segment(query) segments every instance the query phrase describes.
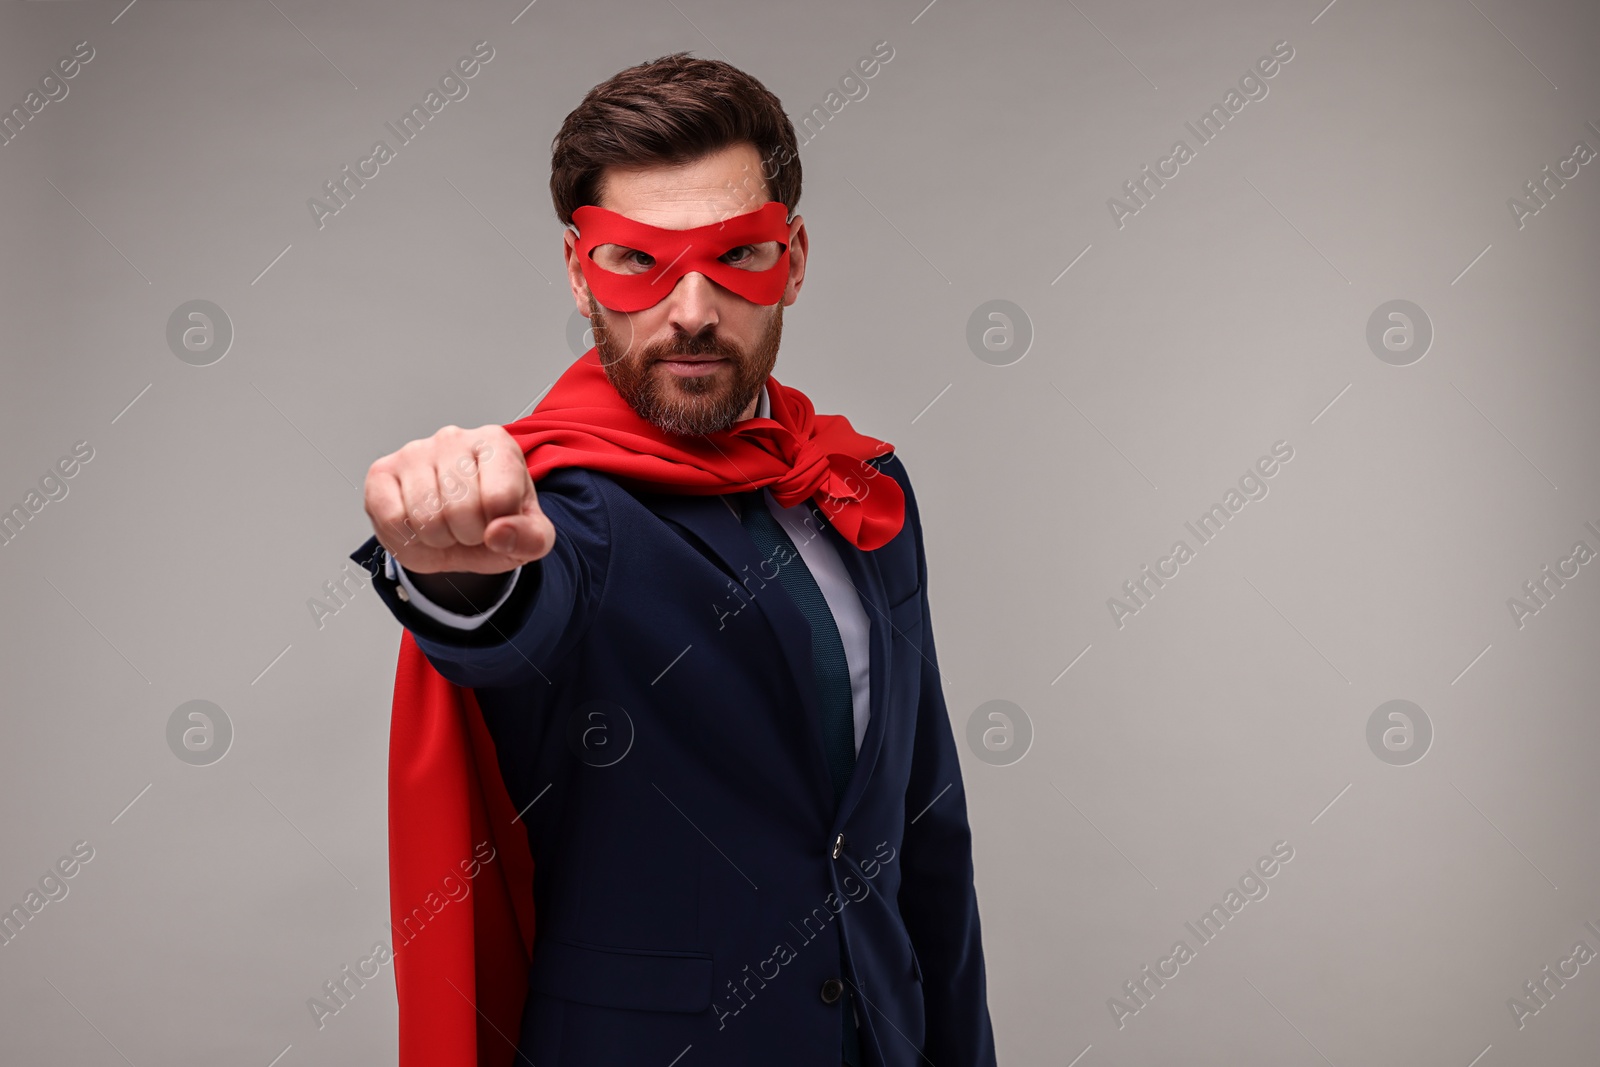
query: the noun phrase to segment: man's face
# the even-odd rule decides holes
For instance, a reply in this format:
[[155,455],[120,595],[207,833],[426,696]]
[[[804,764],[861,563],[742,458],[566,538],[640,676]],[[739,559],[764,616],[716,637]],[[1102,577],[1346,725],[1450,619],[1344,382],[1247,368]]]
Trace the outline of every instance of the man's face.
[[[754,415],[761,387],[775,365],[781,335],[782,308],[794,302],[803,280],[808,239],[799,215],[790,221],[789,278],[780,302],[767,308],[723,288],[698,271],[684,274],[669,294],[652,307],[630,313],[605,308],[594,299],[584,278],[571,229],[564,236],[569,282],[578,305],[592,320],[598,354],[610,382],[639,415],[666,432],[683,435],[713,434]],[[686,164],[635,169],[607,168],[598,189],[598,205],[646,224],[669,229],[690,229],[754,210],[769,199],[756,148],[741,143]],[[635,273],[663,267],[645,253],[609,243],[594,250],[595,263],[611,271]],[[729,250],[723,261],[759,269],[771,265],[781,253],[775,241]]]

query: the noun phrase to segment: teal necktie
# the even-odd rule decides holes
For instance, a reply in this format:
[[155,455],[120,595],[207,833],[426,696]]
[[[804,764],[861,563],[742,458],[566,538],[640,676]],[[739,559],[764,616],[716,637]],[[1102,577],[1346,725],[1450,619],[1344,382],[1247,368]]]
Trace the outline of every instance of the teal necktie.
[[762,573],[777,567],[777,579],[810,624],[813,666],[821,707],[825,751],[837,805],[851,775],[856,758],[853,701],[849,669],[839,630],[825,597],[790,537],[767,507],[761,490],[741,495],[742,522],[768,564]]
[[[790,537],[766,505],[763,489],[740,494],[741,520],[765,561],[771,561],[762,574],[777,566],[777,580],[806,618],[811,630],[812,660],[822,712],[824,741],[836,808],[855,764],[853,697],[848,664],[836,621],[814,577]],[[843,1011],[842,1053],[844,1064],[855,1067],[861,1062],[859,1037],[855,1023],[852,996],[847,990],[840,1003]]]

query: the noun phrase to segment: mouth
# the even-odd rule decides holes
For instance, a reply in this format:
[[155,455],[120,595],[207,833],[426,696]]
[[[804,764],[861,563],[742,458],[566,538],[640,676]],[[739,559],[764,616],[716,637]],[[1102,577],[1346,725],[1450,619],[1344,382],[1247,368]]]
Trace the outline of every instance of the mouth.
[[703,356],[683,356],[683,357],[663,359],[659,361],[675,374],[687,376],[695,376],[709,374],[715,371],[725,360],[719,357]]

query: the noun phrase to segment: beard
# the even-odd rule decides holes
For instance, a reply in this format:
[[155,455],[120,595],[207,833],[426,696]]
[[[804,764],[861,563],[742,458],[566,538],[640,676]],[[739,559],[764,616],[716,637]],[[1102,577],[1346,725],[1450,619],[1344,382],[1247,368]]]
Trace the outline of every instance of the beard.
[[[782,305],[778,303],[764,332],[748,353],[724,337],[709,331],[694,337],[682,334],[635,351],[622,349],[610,335],[604,312],[591,295],[589,299],[596,348],[607,379],[638,415],[665,432],[685,436],[702,436],[725,431],[741,418],[774,368],[782,330]],[[726,360],[714,371],[702,376],[683,377],[660,364],[677,356],[709,356]]]

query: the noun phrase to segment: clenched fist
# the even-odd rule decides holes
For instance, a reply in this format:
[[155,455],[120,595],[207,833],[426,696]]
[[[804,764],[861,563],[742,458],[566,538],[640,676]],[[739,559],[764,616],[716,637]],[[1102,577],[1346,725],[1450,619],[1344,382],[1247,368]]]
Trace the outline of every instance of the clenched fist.
[[546,555],[555,543],[555,528],[538,507],[535,488],[518,445],[501,425],[492,424],[469,430],[447,425],[428,438],[414,440],[371,464],[365,481],[364,504],[377,538],[408,572],[419,574],[447,572],[499,575]]

